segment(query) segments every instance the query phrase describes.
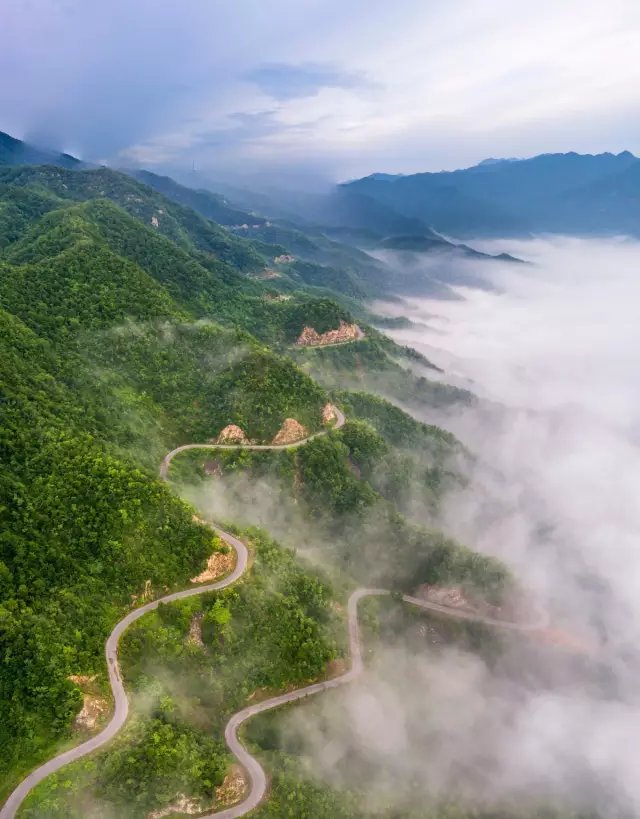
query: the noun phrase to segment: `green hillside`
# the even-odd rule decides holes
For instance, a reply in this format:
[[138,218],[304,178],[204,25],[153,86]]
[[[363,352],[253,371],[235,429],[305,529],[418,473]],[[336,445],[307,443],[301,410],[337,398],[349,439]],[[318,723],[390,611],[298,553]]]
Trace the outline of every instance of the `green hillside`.
[[312,377],[328,389],[365,391],[397,401],[403,406],[422,412],[457,404],[470,405],[476,400],[468,391],[433,380],[427,376],[438,370],[427,359],[412,350],[398,346],[369,327],[366,338],[348,345],[320,348],[298,348],[292,354],[298,365]]
[[[281,279],[262,279],[269,258],[223,228],[132,178],[106,169],[73,171],[48,165],[0,169],[0,655],[0,769],[3,798],[30,768],[79,738],[72,725],[83,699],[71,675],[95,676],[95,688],[106,694],[103,642],[116,621],[144,594],[157,595],[186,584],[221,544],[193,519],[194,510],[156,477],[161,456],[180,443],[213,440],[227,424],[237,424],[255,441],[270,441],[287,418],[294,418],[312,432],[320,430],[323,408],[330,396],[349,412],[348,425],[293,452],[224,455],[224,467],[237,476],[279,481],[283,511],[297,509],[297,527],[281,540],[294,549],[301,530],[332,544],[325,554],[335,583],[341,589],[368,575],[405,587],[427,579],[458,580],[498,598],[507,579],[504,570],[423,524],[405,491],[407,478],[414,484],[431,523],[443,493],[464,475],[457,442],[439,429],[424,427],[375,396],[329,389],[385,390],[379,375],[395,381],[399,398],[417,390],[419,402],[435,404],[469,398],[408,372],[407,366],[428,366],[371,329],[364,341],[331,350],[298,350],[291,346],[305,325],[323,331],[354,319],[341,294],[334,299],[327,280],[319,290],[284,272]],[[237,625],[235,653],[231,641],[211,648],[215,661],[259,685],[284,686],[317,676],[337,651],[328,611],[333,591],[271,542],[260,542],[256,568],[242,589],[225,596]],[[134,804],[139,816],[151,806],[146,778],[135,800],[123,779],[129,752],[141,761],[157,732],[166,746],[180,747],[182,764],[170,770],[161,763],[149,781],[183,782],[175,771],[187,764],[200,771],[208,753],[215,762],[207,773],[209,784],[218,782],[227,760],[218,743],[186,711],[177,716],[161,695],[113,750],[106,779],[94,784],[108,801]],[[142,644],[130,652],[132,681],[157,640],[179,640],[164,621],[141,622]],[[239,661],[253,624],[262,626],[250,669]],[[202,463],[187,459],[176,466],[178,479],[190,470],[197,485]],[[314,637],[298,646],[292,635],[298,622]],[[205,618],[211,601],[203,600]]]
[[59,362],[48,345],[15,317],[2,312],[0,326],[0,457],[0,590],[0,636],[3,660],[0,669],[0,702],[2,706],[0,772],[7,785],[39,759],[49,755],[52,743],[68,735],[69,725],[80,704],[79,691],[67,679],[71,673],[104,673],[102,651],[104,639],[116,617],[130,604],[131,594],[140,593],[148,580],[156,589],[183,583],[215,547],[210,533],[192,523],[190,509],[129,459],[119,457],[87,430],[93,420],[83,413],[76,394],[58,378]]
[[[245,424],[250,435],[272,437],[286,417],[296,416],[312,430],[318,427],[326,394],[288,360],[274,354],[233,322],[234,315],[251,322],[250,305],[259,305],[267,325],[271,316],[256,284],[222,261],[202,259],[143,225],[110,201],[65,202],[48,190],[27,187],[2,189],[3,249],[0,259],[0,368],[1,457],[0,560],[3,663],[0,684],[2,719],[0,770],[7,788],[36,761],[50,756],[52,744],[68,736],[71,721],[80,704],[79,689],[67,680],[70,674],[104,674],[101,645],[114,622],[149,581],[153,590],[182,584],[199,569],[214,546],[211,534],[191,522],[192,512],[155,480],[159,459],[166,450],[181,441],[215,436],[228,422]],[[283,328],[287,320],[279,307],[276,323]]]
[[132,175],[175,202],[192,208],[203,216],[225,225],[239,238],[248,240],[253,248],[271,263],[279,256],[293,254],[294,261],[280,268],[280,273],[296,283],[317,287],[325,287],[349,297],[358,299],[370,296],[384,289],[384,282],[389,272],[380,261],[355,247],[334,241],[317,228],[309,228],[304,232],[293,224],[280,220],[273,222],[259,215],[234,208],[221,196],[204,189],[193,189],[177,183],[172,179],[145,171],[137,171]]
[[66,153],[61,153],[45,148],[35,146],[15,138],[4,132],[0,131],[0,166],[7,165],[17,165],[51,163],[67,168],[76,169],[83,167],[83,163],[76,158]]
[[43,190],[63,200],[79,202],[96,199],[109,199],[136,219],[156,229],[158,233],[174,241],[178,246],[191,250],[197,250],[247,271],[260,269],[264,263],[262,257],[255,253],[249,244],[231,235],[220,226],[199,215],[194,211],[171,201],[149,187],[126,175],[106,168],[78,171],[72,171],[53,166],[45,165],[0,169],[0,183],[16,187],[33,187],[37,190]]

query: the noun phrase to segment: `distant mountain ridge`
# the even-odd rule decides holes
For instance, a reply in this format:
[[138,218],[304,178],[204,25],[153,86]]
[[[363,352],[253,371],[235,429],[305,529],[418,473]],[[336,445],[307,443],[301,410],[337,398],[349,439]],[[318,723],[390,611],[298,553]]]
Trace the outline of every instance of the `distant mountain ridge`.
[[367,197],[407,218],[418,219],[433,229],[459,236],[486,235],[524,235],[537,232],[568,233],[621,233],[640,234],[640,160],[628,150],[617,154],[580,155],[574,152],[563,154],[544,154],[528,159],[486,160],[473,167],[454,171],[422,173],[397,177],[376,174],[338,186],[348,196]]
[[385,250],[392,250],[417,253],[427,253],[435,251],[450,253],[458,253],[461,258],[483,260],[506,261],[521,264],[525,264],[524,260],[517,258],[508,253],[490,254],[477,250],[465,244],[454,244],[432,232],[427,235],[406,235],[391,237],[378,243],[377,248]]
[[234,226],[246,224],[264,224],[266,220],[261,217],[233,207],[223,196],[201,188],[187,187],[178,183],[169,176],[161,175],[145,170],[126,170],[127,173],[152,188],[182,205],[192,208],[205,217],[225,226]]
[[[224,196],[207,189],[186,186],[169,177],[138,168],[117,172],[105,167],[97,168],[67,155],[29,145],[3,134],[0,156],[0,184],[10,184],[14,190],[37,183],[55,196],[71,200],[108,199],[177,243],[215,256],[251,275],[259,274],[267,261],[292,254],[293,261],[274,273],[283,285],[326,288],[357,300],[385,292],[417,291],[449,295],[452,283],[485,286],[480,278],[457,269],[460,263],[471,261],[521,261],[505,255],[490,256],[461,243],[455,243],[429,229],[423,221],[405,215],[370,196],[339,187],[326,195],[300,194],[297,220],[289,222],[281,218],[273,222],[251,210],[235,207]],[[403,178],[383,174],[370,177],[370,181],[385,182]],[[54,203],[29,202],[29,207],[44,212]],[[168,208],[164,196],[177,204]],[[428,256],[430,263],[428,269],[422,264]],[[203,217],[201,221],[194,219],[196,213]],[[81,173],[68,175],[70,170]]]

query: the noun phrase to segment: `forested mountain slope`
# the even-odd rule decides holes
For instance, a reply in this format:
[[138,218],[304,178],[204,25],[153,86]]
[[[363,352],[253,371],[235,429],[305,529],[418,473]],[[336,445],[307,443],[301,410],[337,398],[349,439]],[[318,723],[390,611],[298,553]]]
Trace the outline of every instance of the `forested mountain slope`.
[[257,214],[236,210],[221,196],[204,189],[194,189],[178,184],[174,180],[145,171],[132,172],[136,178],[175,201],[189,206],[205,217],[219,222],[240,238],[249,240],[254,248],[263,254],[271,266],[279,256],[293,255],[294,259],[285,266],[276,266],[279,272],[298,282],[318,287],[325,287],[354,298],[361,298],[384,290],[389,271],[378,261],[355,247],[332,240],[325,235],[321,228],[307,226],[304,231],[291,222],[280,220],[271,221]]
[[52,741],[67,734],[72,718],[82,704],[78,689],[68,679],[71,674],[102,672],[102,644],[113,619],[130,604],[131,594],[139,594],[148,580],[157,588],[184,582],[198,563],[202,563],[214,547],[210,533],[193,523],[190,509],[128,458],[120,457],[92,431],[102,427],[99,407],[84,399],[61,378],[61,366],[50,345],[16,318],[3,311],[0,323],[0,446],[2,466],[0,470],[0,639],[3,661],[0,667],[0,728],[2,781],[11,785],[12,778],[46,753]]
[[221,227],[199,215],[192,210],[175,203],[129,176],[104,168],[85,170],[72,172],[62,168],[47,166],[30,166],[0,170],[0,184],[16,187],[25,187],[53,194],[60,199],[72,201],[85,201],[93,199],[109,199],[135,218],[157,229],[158,233],[171,239],[178,245],[189,250],[197,250],[213,255],[219,260],[230,263],[242,270],[251,271],[261,269],[264,260],[246,244],[230,235]]
[[[507,577],[500,566],[477,556],[437,532],[417,529],[403,518],[398,486],[375,473],[393,465],[398,475],[408,466],[384,440],[404,424],[407,446],[433,447],[434,471],[420,475],[430,501],[437,503],[439,480],[447,481],[447,439],[389,418],[387,409],[362,396],[329,394],[329,389],[349,385],[325,371],[322,385],[310,375],[316,371],[291,346],[305,325],[322,332],[352,318],[346,307],[300,283],[259,278],[269,261],[251,245],[200,215],[127,176],[103,169],[73,171],[50,166],[27,166],[0,170],[0,653],[0,773],[5,793],[37,762],[50,756],[53,748],[73,739],[72,724],[83,698],[73,678],[96,676],[96,686],[104,685],[103,643],[111,627],[136,600],[184,584],[201,570],[220,542],[193,519],[194,511],[155,477],[163,453],[180,443],[214,439],[227,424],[239,425],[251,440],[271,441],[287,418],[294,418],[311,433],[321,428],[323,409],[331,397],[351,408],[353,424],[300,450],[299,473],[304,485],[304,509],[336,534],[373,511],[403,545],[397,580],[411,584],[420,575],[461,578],[498,594]],[[319,608],[308,602],[314,584],[308,571],[287,569],[300,588],[291,621],[281,620],[276,647],[299,646],[290,622],[307,615],[321,625],[327,618],[328,592]],[[410,355],[373,332],[358,366],[374,371],[382,360],[394,371],[399,391],[410,383],[425,401],[431,400],[428,382],[405,381],[398,359]],[[324,632],[309,675],[336,653]],[[255,589],[243,597],[247,606],[255,599],[268,610],[274,589],[265,579],[261,597]],[[161,708],[156,715],[166,737],[181,732]],[[366,562],[367,532],[359,523],[361,559]],[[303,670],[290,677],[269,677],[275,685],[297,681]],[[288,472],[292,499],[302,489]],[[442,400],[467,400],[467,394],[441,394]],[[152,730],[140,740],[143,754],[153,736]],[[336,371],[351,366],[347,356]],[[168,775],[160,764],[159,781]]]
[[66,153],[61,153],[45,148],[39,148],[0,131],[0,165],[17,165],[50,163],[68,168],[77,169],[83,166],[82,162],[76,158]]
[[[269,333],[269,322],[282,334],[287,320],[281,304],[276,319],[270,314],[260,286],[223,261],[192,252],[155,232],[108,200],[64,201],[42,184],[42,179],[59,181],[58,170],[25,168],[17,172],[21,185],[1,188],[0,209],[4,217],[0,263],[2,464],[0,573],[2,593],[2,779],[8,783],[42,754],[57,737],[64,736],[79,705],[79,691],[67,678],[73,673],[102,673],[102,642],[114,619],[149,582],[153,590],[186,582],[215,546],[210,533],[191,522],[192,512],[155,479],[157,463],[165,450],[181,440],[213,437],[228,423],[244,423],[250,435],[272,437],[287,416],[296,416],[311,429],[318,428],[326,394],[288,360],[273,354],[233,321],[235,315],[250,322],[250,306],[260,306],[258,323]],[[205,226],[214,235],[220,228]]]

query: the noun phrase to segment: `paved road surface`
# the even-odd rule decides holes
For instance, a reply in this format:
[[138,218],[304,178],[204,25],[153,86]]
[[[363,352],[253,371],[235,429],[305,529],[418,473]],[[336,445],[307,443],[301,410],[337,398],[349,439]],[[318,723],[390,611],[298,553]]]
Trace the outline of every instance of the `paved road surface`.
[[330,431],[343,427],[346,421],[344,414],[336,407],[336,421],[334,425],[293,443],[276,445],[272,444],[217,444],[213,443],[195,444],[187,444],[177,447],[166,455],[161,464],[160,469],[160,477],[166,480],[170,464],[174,457],[181,452],[189,450],[220,449],[275,450],[285,450],[297,448],[316,438],[326,435]]
[[[48,761],[25,778],[9,797],[0,811],[0,819],[13,819],[22,803],[31,790],[46,777],[71,762],[79,759],[104,745],[115,736],[125,723],[129,706],[119,667],[117,652],[120,637],[132,623],[161,604],[228,587],[237,581],[247,571],[248,549],[238,538],[212,525],[219,536],[236,552],[237,558],[235,567],[231,574],[220,581],[173,593],[145,605],[127,614],[115,627],[106,642],[106,657],[109,677],[114,699],[114,713],[108,725],[96,736]],[[340,676],[280,695],[244,708],[231,717],[225,728],[225,739],[229,748],[247,773],[250,781],[248,793],[242,802],[228,809],[209,814],[201,819],[237,819],[255,808],[265,796],[267,785],[266,774],[259,761],[243,746],[238,737],[238,730],[243,723],[254,715],[339,686],[354,680],[362,673],[363,665],[358,618],[358,603],[365,597],[391,594],[389,590],[360,588],[352,593],[348,602],[347,619],[351,664],[350,670]],[[522,624],[498,620],[451,608],[406,595],[401,598],[410,604],[460,619],[471,620],[492,626],[521,631],[529,631],[544,627],[542,623]],[[171,460],[179,452],[190,449],[243,448],[243,445],[190,444],[176,448],[165,457],[160,468],[161,478],[166,479]],[[328,431],[324,430],[297,443],[282,446],[264,445],[247,445],[248,449],[285,449],[299,446]],[[338,410],[336,428],[342,427],[345,422],[345,415]]]
[[231,574],[221,581],[176,592],[142,606],[126,615],[115,627],[107,640],[105,650],[109,679],[114,699],[114,713],[108,725],[98,734],[80,745],[70,749],[44,764],[25,778],[9,797],[0,811],[0,819],[8,819],[15,816],[18,808],[31,790],[46,777],[69,763],[78,759],[101,747],[114,737],[125,723],[128,713],[128,701],[121,677],[117,654],[118,643],[121,636],[131,624],[147,613],[156,609],[162,603],[166,603],[211,591],[220,590],[236,582],[246,571],[248,560],[248,552],[246,546],[240,540],[216,527],[212,527],[236,551],[237,559],[235,567]]

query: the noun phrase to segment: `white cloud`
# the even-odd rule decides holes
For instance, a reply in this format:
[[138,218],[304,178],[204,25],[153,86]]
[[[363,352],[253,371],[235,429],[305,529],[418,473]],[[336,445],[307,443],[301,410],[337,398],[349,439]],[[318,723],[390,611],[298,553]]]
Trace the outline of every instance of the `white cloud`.
[[[449,497],[445,528],[470,545],[503,557],[513,568],[522,588],[545,601],[552,631],[583,647],[583,653],[541,647],[539,637],[506,639],[495,656],[484,644],[479,656],[458,650],[433,648],[438,640],[411,620],[408,641],[400,619],[375,633],[369,674],[357,685],[284,716],[284,742],[309,754],[309,768],[335,785],[359,786],[374,809],[392,799],[396,813],[428,814],[432,800],[467,799],[475,812],[500,815],[544,815],[551,803],[561,815],[595,815],[612,819],[640,815],[640,784],[634,752],[640,723],[638,687],[640,628],[640,505],[640,387],[636,373],[640,338],[637,308],[639,242],[624,240],[583,240],[558,238],[490,245],[536,261],[536,266],[492,266],[492,277],[502,288],[493,292],[464,290],[465,300],[394,302],[388,310],[423,321],[422,326],[392,332],[397,339],[425,351],[431,359],[473,382],[476,392],[488,399],[483,408],[425,417],[456,431],[480,458],[469,487]],[[479,275],[488,266],[474,264]]]
[[[271,161],[272,157],[333,164],[336,174],[351,175],[374,168],[406,171],[467,165],[489,154],[523,155],[550,150],[634,149],[638,120],[635,90],[640,82],[640,63],[636,55],[640,23],[640,6],[633,0],[613,0],[606,4],[570,0],[527,4],[496,0],[463,0],[453,3],[401,0],[397,3],[277,0],[265,5],[252,0],[206,4],[191,0],[179,5],[163,2],[131,4],[116,0],[106,10],[94,4],[33,0],[30,5],[10,0],[0,10],[0,66],[15,79],[0,92],[5,127],[26,131],[51,123],[66,144],[84,145],[86,151],[127,151],[141,157],[140,146],[154,146],[156,158],[196,153],[199,161],[214,163],[219,155],[215,145],[208,150],[200,135],[228,126],[231,115],[275,107],[277,132],[245,134],[236,150],[237,158]],[[261,85],[247,81],[275,64],[280,72]],[[288,66],[299,73],[298,82],[279,92]],[[319,85],[299,80],[306,67],[317,75]],[[225,163],[234,159],[234,149],[224,151]]]

